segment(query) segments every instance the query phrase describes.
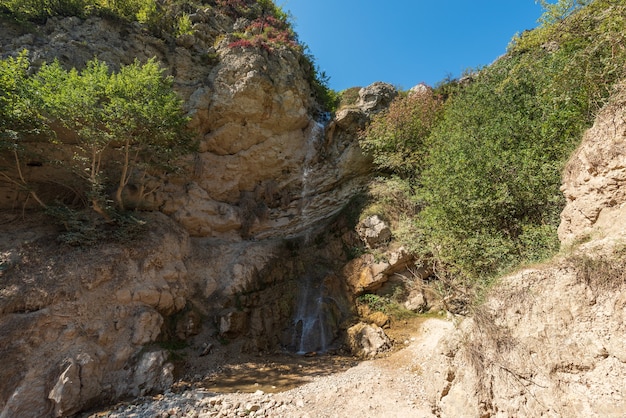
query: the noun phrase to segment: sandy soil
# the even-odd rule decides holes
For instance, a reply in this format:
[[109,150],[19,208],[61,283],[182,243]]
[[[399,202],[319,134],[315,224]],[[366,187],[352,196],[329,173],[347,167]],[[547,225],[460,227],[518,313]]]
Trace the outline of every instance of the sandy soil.
[[452,322],[436,319],[428,319],[421,326],[409,339],[409,344],[387,357],[362,362],[346,371],[318,378],[312,382],[281,394],[275,399],[294,402],[301,407],[296,411],[302,417],[357,417],[362,416],[391,417],[434,417],[426,400],[424,390],[424,377],[421,373],[425,362],[429,359],[442,336],[453,327]]

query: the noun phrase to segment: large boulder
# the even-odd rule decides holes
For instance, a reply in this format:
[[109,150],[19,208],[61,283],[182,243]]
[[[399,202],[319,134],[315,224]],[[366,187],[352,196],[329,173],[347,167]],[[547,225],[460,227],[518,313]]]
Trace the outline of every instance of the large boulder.
[[361,322],[349,328],[347,332],[347,340],[349,348],[354,355],[367,358],[376,356],[387,351],[391,348],[391,342],[381,327],[375,324],[367,324]]
[[377,215],[371,215],[363,220],[357,225],[356,230],[360,237],[367,247],[373,249],[384,245],[388,243],[392,236],[391,230],[385,221],[384,221]]

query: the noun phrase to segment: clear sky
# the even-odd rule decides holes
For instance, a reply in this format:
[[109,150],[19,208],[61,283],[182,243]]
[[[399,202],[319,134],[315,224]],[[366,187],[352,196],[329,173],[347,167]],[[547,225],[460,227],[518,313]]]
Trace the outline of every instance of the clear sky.
[[432,86],[449,75],[456,78],[468,69],[488,65],[505,52],[510,40],[517,33],[535,27],[543,9],[533,0],[274,0],[286,11],[290,12],[299,40],[308,46],[319,68],[330,77],[329,87],[337,91],[356,86],[366,86],[375,81],[384,81],[406,90],[422,82]]

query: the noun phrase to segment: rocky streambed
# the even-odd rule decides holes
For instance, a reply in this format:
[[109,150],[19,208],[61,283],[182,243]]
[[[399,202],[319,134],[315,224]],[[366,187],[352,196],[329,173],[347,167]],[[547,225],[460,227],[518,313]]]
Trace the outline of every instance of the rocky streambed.
[[[428,378],[421,373],[432,358],[438,342],[453,326],[452,322],[439,319],[412,321],[396,334],[396,338],[406,338],[400,342],[401,348],[384,357],[365,361],[357,361],[352,358],[329,355],[316,357],[290,356],[259,358],[256,363],[250,362],[239,363],[237,367],[224,364],[220,366],[221,374],[192,383],[179,382],[172,390],[160,395],[140,398],[128,403],[121,403],[113,407],[80,415],[81,418],[120,417],[150,418],[155,417],[182,417],[193,418],[252,416],[259,417],[340,417],[356,416],[415,417],[435,417],[430,408]],[[272,379],[276,385],[267,385]],[[232,393],[222,393],[231,389]]]

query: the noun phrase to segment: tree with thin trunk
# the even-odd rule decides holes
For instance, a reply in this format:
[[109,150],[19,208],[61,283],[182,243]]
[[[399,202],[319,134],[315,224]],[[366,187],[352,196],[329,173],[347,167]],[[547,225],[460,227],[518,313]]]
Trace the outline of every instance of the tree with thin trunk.
[[23,172],[21,155],[24,151],[23,140],[26,135],[36,134],[41,127],[41,120],[37,111],[37,107],[33,105],[28,73],[29,63],[26,50],[18,55],[0,61],[0,153],[10,155],[4,159],[12,165],[5,167],[0,167],[0,180],[8,183],[27,193],[31,197],[42,207],[47,207],[26,179]]
[[[150,169],[167,167],[171,160],[190,149],[191,139],[185,128],[187,120],[182,109],[182,102],[173,91],[171,77],[164,77],[163,71],[153,58],[144,64],[138,62],[122,67],[118,73],[112,73],[104,62],[94,59],[81,71],[74,69],[66,72],[58,62],[42,66],[37,75],[38,88],[50,124],[59,124],[76,135],[76,141],[66,141],[72,150],[70,168],[87,183],[87,195],[93,209],[109,221],[111,209],[108,188],[114,187],[113,198],[115,209],[125,210],[123,192],[134,173],[142,181]],[[106,172],[114,178],[106,178],[104,167],[107,163],[109,167]],[[63,137],[58,141],[63,144]],[[115,170],[109,168],[116,166]]]

